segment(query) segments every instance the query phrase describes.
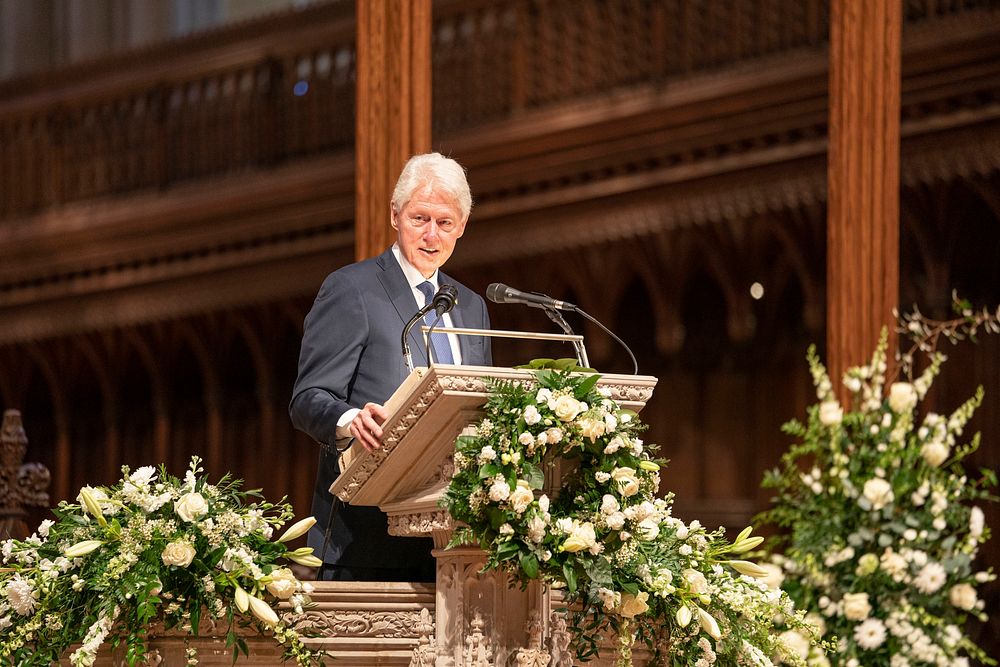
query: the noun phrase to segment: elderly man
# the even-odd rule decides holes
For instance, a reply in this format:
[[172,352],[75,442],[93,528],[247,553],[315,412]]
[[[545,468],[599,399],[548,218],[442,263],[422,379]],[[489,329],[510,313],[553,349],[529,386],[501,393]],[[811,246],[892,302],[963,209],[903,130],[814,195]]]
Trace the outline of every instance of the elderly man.
[[[347,506],[336,504],[328,489],[339,473],[337,451],[352,442],[371,451],[380,447],[381,425],[388,416],[383,404],[408,375],[401,349],[401,333],[406,322],[446,283],[458,288],[457,307],[444,317],[444,326],[489,328],[489,319],[484,300],[464,286],[439,271],[451,255],[468,222],[472,201],[464,170],[456,161],[434,153],[412,157],[403,169],[393,193],[390,214],[398,241],[379,256],[338,269],[326,278],[306,319],[297,376],[289,411],[295,427],[311,435],[321,446],[312,512],[319,521],[309,534],[309,543],[324,562],[320,578],[338,580],[403,581],[435,581],[430,538],[389,537],[386,515],[376,508]],[[489,338],[440,334],[443,342],[434,344],[436,362],[476,365],[492,364]],[[416,363],[426,363],[425,347],[413,330],[410,345]]]

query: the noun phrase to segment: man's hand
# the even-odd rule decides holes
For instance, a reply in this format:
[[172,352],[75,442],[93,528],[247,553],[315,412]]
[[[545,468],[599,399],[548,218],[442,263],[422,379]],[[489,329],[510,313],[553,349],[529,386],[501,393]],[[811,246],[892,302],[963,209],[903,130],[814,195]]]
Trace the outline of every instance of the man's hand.
[[367,403],[358,413],[349,425],[351,434],[367,451],[372,452],[381,447],[381,439],[383,434],[381,426],[388,417],[388,412],[383,406],[375,403]]

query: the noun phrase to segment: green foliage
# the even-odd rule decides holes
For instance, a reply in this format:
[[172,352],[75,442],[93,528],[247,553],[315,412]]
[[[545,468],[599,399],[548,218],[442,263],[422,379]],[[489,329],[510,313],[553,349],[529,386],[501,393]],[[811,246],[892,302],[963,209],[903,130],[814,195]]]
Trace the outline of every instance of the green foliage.
[[797,439],[782,458],[780,467],[766,473],[762,485],[775,491],[772,507],[755,520],[783,528],[784,555],[773,556],[772,575],[828,640],[836,640],[837,652],[828,657],[810,656],[810,665],[968,665],[968,658],[995,665],[971,640],[964,629],[969,617],[987,620],[975,588],[995,577],[991,570],[975,572],[974,561],[980,545],[990,536],[977,503],[992,501],[996,475],[987,469],[971,479],[962,461],[979,446],[979,433],[961,445],[964,428],[983,398],[982,389],[947,416],[918,410],[945,358],[934,354],[926,370],[911,382],[886,383],[885,333],[869,365],[848,370],[843,379],[851,400],[846,411],[835,398],[828,374],[811,347],[807,355],[819,402],[808,409],[807,422],[790,421],[783,430]]
[[[793,627],[810,632],[797,617],[788,614],[788,599],[734,570],[730,556],[758,543],[746,531],[731,545],[720,530],[709,532],[696,521],[685,523],[671,515],[671,497],[658,498],[660,462],[654,458],[655,449],[639,437],[645,427],[633,411],[621,408],[599,384],[598,374],[573,372],[570,364],[537,359],[532,365],[534,382],[494,381],[474,436],[463,436],[456,441],[455,472],[442,502],[456,520],[467,527],[456,531],[450,545],[479,544],[487,554],[486,568],[502,570],[523,586],[534,579],[563,590],[579,610],[570,620],[579,660],[595,657],[605,633],[620,633],[619,664],[630,665],[630,646],[635,638],[656,649],[669,636],[671,663],[695,666],[716,655],[720,664],[737,664],[748,651],[771,656],[780,646],[772,630],[775,615],[785,616]],[[546,472],[559,468],[563,477],[546,481]]]
[[[0,663],[28,667],[54,664],[73,643],[82,645],[69,656],[74,665],[91,665],[101,645],[124,646],[128,665],[143,664],[147,652],[148,628],[157,619],[167,628],[185,627],[197,636],[202,619],[222,623],[235,658],[248,649],[235,630],[235,623],[272,634],[284,647],[284,656],[302,665],[322,663],[322,655],[305,648],[298,634],[264,600],[286,600],[298,615],[308,603],[308,585],[300,583],[282,563],[286,559],[311,565],[316,559],[301,550],[290,552],[283,541],[271,541],[271,534],[293,516],[290,504],[265,502],[257,490],[241,491],[240,482],[227,475],[213,485],[201,475],[200,460],[195,456],[183,480],[169,475],[164,468],[143,467],[133,472],[123,467],[123,479],[113,487],[83,487],[75,503],[61,502],[54,512],[55,520],[46,520],[29,539],[3,541],[0,574]],[[237,603],[238,591],[257,598],[262,606],[252,607],[252,615]],[[306,529],[311,521],[297,523],[290,531]]]

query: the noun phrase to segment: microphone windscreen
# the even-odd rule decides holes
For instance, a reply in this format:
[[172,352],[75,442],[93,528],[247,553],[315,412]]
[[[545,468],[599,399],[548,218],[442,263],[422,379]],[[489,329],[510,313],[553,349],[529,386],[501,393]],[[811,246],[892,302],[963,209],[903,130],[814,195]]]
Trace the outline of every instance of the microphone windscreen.
[[508,289],[506,285],[499,283],[492,283],[487,287],[486,294],[488,299],[496,303],[506,303],[506,293]]
[[457,303],[458,296],[457,288],[449,284],[442,284],[433,298],[434,307],[439,315],[452,310]]

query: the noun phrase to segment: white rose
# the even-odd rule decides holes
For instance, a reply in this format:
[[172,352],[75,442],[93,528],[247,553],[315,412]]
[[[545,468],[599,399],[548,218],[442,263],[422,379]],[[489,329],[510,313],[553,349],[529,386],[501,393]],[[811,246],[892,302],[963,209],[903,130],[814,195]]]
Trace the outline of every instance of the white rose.
[[528,405],[523,412],[523,418],[526,424],[531,425],[538,423],[541,419],[540,411],[533,405]]
[[607,432],[614,432],[618,425],[618,421],[616,417],[610,413],[605,415],[604,419]]
[[534,499],[533,494],[527,481],[523,480],[518,480],[517,485],[513,492],[509,495],[509,500],[513,510],[518,514],[522,514]]
[[982,535],[985,527],[985,520],[983,511],[978,507],[972,507],[969,519],[969,529],[971,537],[978,540]]
[[492,461],[496,459],[497,455],[495,451],[491,445],[487,445],[482,448],[477,458],[480,463],[481,464],[485,462]]
[[592,524],[588,522],[581,523],[574,521],[569,535],[562,546],[562,551],[575,552],[592,549],[596,543],[596,536],[594,528]]
[[863,490],[863,497],[868,500],[873,510],[880,510],[893,501],[894,497],[891,485],[885,480],[877,477],[868,480],[865,484]]
[[817,634],[817,635],[821,637],[826,634],[827,628],[825,620],[817,613],[813,612],[806,615],[804,619],[805,623],[813,628]]
[[552,427],[546,430],[547,439],[550,444],[555,444],[561,441],[563,437],[563,433],[561,429],[557,427]]
[[161,559],[164,565],[171,566],[187,567],[192,562],[196,552],[194,546],[189,542],[185,540],[177,540],[166,545],[161,554]]
[[605,431],[605,424],[604,422],[591,419],[582,419],[579,423],[582,436],[594,442],[599,437],[603,435]]
[[915,407],[917,400],[917,394],[912,384],[905,382],[896,382],[891,385],[888,400],[889,406],[895,413],[899,414],[908,413]]
[[638,523],[637,530],[641,540],[648,541],[652,541],[659,535],[659,524],[657,519],[651,517],[643,520]]
[[647,602],[649,594],[645,591],[640,591],[636,596],[628,593],[622,595],[621,604],[619,611],[620,615],[627,618],[632,618],[646,612],[649,608]]
[[546,388],[540,388],[536,394],[535,402],[541,404],[546,404],[552,398],[552,394],[550,389]]
[[819,416],[821,423],[827,426],[832,426],[841,423],[843,416],[843,410],[837,401],[825,401],[820,405]]
[[621,512],[615,512],[607,516],[606,523],[609,528],[613,530],[621,530],[624,526],[626,519],[625,515]]
[[791,630],[786,630],[780,634],[778,638],[781,643],[783,648],[782,652],[789,656],[797,656],[804,660],[808,657],[810,646],[808,639],[798,632]]
[[600,510],[601,514],[609,515],[619,510],[620,506],[615,497],[609,494],[605,494],[602,498]]
[[536,544],[543,542],[545,535],[545,521],[539,516],[536,515],[530,519],[527,526],[527,532],[529,540]]
[[547,495],[543,494],[538,498],[538,504],[540,509],[543,513],[547,513],[549,510],[549,500]]
[[492,502],[500,502],[507,499],[510,494],[510,488],[506,481],[498,477],[491,486],[489,490],[489,497]]
[[191,492],[180,497],[174,504],[175,513],[185,522],[190,522],[208,513],[208,504],[204,497],[199,493],[195,492]]
[[907,561],[899,554],[887,548],[880,559],[881,568],[895,580],[900,582],[907,569]]
[[624,442],[621,437],[617,436],[612,438],[608,445],[604,449],[605,454],[609,455],[614,453],[624,446]]
[[848,593],[843,596],[843,611],[844,615],[848,620],[857,621],[864,620],[870,614],[871,610],[868,593]]
[[289,568],[278,568],[270,574],[272,580],[266,585],[266,589],[276,598],[284,600],[290,598],[295,592],[299,583]]
[[527,432],[522,432],[518,438],[519,444],[526,447],[535,443],[535,437],[531,433]]
[[761,563],[760,566],[768,573],[766,577],[761,578],[761,581],[773,590],[779,590],[783,584],[785,576],[782,567],[773,563]]
[[630,467],[620,467],[613,470],[611,474],[611,478],[615,486],[624,497],[631,497],[639,492],[639,483],[636,477],[636,471]]
[[975,588],[967,583],[960,583],[951,587],[949,591],[949,599],[952,605],[956,607],[967,611],[971,610],[976,606],[977,600],[977,594]]
[[581,403],[571,396],[563,395],[554,400],[549,402],[549,406],[560,420],[567,422],[572,421],[582,411],[582,407]]
[[688,585],[690,592],[694,595],[700,595],[708,593],[709,587],[708,582],[704,574],[694,569],[687,569],[682,572],[682,577]]
[[948,457],[950,453],[949,447],[943,443],[937,441],[933,441],[923,445],[921,449],[921,454],[926,462],[933,467],[939,467]]

